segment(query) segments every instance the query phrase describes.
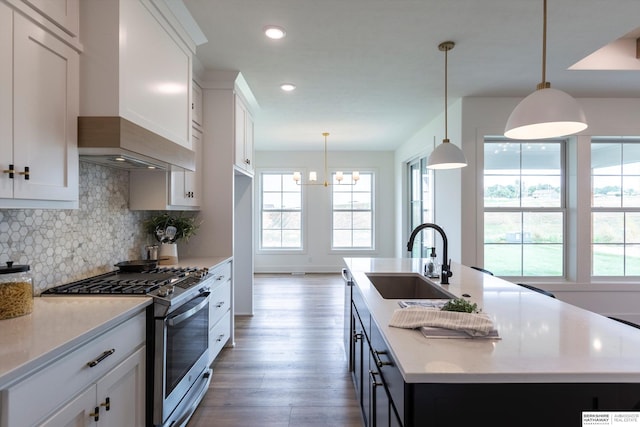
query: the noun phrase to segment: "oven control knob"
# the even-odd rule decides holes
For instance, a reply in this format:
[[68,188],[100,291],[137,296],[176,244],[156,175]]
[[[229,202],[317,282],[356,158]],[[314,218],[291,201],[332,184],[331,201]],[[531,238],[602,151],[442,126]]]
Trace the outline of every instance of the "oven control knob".
[[167,285],[169,286],[164,286],[159,289],[158,292],[158,296],[163,297],[167,297],[174,293],[174,286],[172,285]]

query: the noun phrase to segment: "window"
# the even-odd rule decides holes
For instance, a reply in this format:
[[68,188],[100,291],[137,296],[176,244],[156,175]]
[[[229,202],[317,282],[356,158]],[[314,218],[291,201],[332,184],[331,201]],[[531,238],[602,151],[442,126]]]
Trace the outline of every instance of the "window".
[[499,276],[543,276],[560,277],[564,276],[565,208],[564,183],[564,143],[560,141],[534,141],[520,142],[486,139],[484,145],[484,267]]
[[[350,173],[344,173],[343,184],[332,185],[332,249],[373,249],[373,181],[374,177],[372,172],[360,172],[360,178],[355,185],[351,185],[352,177]],[[332,173],[332,182],[335,182],[335,173]]]
[[592,276],[640,276],[640,145],[638,141],[628,142],[593,138],[591,146],[591,216]]
[[[434,223],[433,180],[433,171],[426,168],[427,158],[422,158],[413,162],[408,165],[409,177],[410,220],[409,223],[410,228],[409,233],[419,225],[427,222]],[[421,248],[421,250],[412,250],[412,257],[417,257],[428,258],[431,252],[430,248],[434,246],[434,231],[426,229],[417,235],[414,244],[414,248]]]
[[260,232],[260,249],[302,249],[302,213],[301,209],[302,203],[301,187],[297,185],[293,179],[293,172],[261,172],[260,177],[261,199]]

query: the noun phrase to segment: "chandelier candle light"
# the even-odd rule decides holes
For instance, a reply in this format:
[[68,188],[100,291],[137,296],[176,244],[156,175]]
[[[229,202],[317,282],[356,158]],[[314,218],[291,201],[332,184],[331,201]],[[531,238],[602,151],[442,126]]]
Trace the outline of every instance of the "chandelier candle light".
[[[328,173],[327,160],[327,138],[329,135],[328,131],[321,134],[324,136],[324,180],[322,183],[318,182],[317,174],[314,170],[309,173],[309,183],[301,183],[301,173],[297,171],[293,173],[293,178],[297,185],[321,185],[325,187],[332,185],[334,185],[327,180]],[[335,179],[339,185],[355,185],[360,178],[359,171],[354,171],[351,173],[352,177],[352,182],[348,184],[341,184],[344,179],[344,175],[342,171],[336,171],[335,175]]]

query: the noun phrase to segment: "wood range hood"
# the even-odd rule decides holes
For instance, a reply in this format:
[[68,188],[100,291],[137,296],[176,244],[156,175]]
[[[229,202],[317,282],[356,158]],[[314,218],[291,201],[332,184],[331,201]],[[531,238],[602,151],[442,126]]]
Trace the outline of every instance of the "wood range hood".
[[80,116],[78,120],[78,147],[80,159],[84,161],[121,169],[151,169],[176,170],[183,169],[195,171],[195,152],[121,117],[86,117]]

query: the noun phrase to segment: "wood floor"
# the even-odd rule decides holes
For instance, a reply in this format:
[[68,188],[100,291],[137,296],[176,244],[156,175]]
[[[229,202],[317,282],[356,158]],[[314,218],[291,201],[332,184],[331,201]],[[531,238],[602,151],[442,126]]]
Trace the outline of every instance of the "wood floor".
[[254,279],[254,316],[236,317],[235,336],[236,348],[225,348],[213,364],[214,373],[210,388],[187,427],[290,427],[313,427],[320,426],[343,427],[362,427],[362,420],[351,378],[347,370],[343,343],[344,301],[344,285],[340,275],[312,274],[308,275],[256,275]]

